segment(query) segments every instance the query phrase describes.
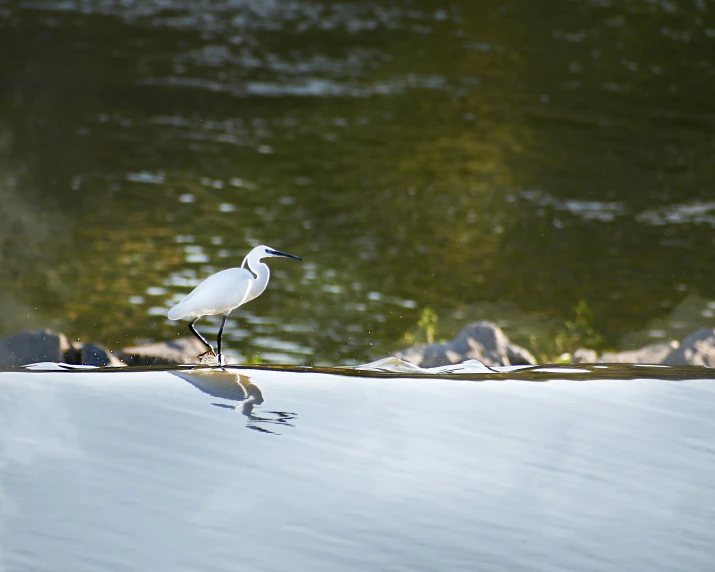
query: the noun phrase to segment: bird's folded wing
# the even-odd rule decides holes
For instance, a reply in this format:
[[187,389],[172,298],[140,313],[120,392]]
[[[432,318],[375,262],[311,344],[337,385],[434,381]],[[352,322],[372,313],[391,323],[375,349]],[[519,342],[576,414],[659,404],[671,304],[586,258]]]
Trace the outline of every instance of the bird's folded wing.
[[214,274],[202,282],[185,298],[169,311],[168,318],[174,320],[189,317],[198,317],[203,315],[222,314],[242,304],[246,298],[254,276],[247,270],[243,268],[231,268]]

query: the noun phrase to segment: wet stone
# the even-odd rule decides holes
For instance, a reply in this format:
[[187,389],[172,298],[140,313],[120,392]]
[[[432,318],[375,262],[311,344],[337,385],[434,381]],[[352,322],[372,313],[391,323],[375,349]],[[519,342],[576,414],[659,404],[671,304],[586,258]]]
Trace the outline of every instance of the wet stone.
[[536,360],[528,350],[511,342],[498,325],[487,321],[481,321],[469,325],[450,342],[433,344],[425,344],[411,347],[396,353],[396,357],[426,368],[459,363],[469,359],[476,359],[488,366],[519,365],[531,365],[536,364]]
[[117,367],[126,366],[126,364],[117,358],[106,348],[99,344],[90,343],[82,346],[80,350],[80,363],[83,365],[90,365],[102,367],[111,366]]
[[679,344],[676,340],[672,340],[645,346],[636,350],[610,353],[604,353],[597,361],[604,363],[628,363],[651,364],[661,364],[678,348]]
[[664,363],[668,365],[697,365],[709,367],[715,367],[715,329],[704,328],[699,330],[682,340],[679,348],[668,356]]
[[66,335],[46,330],[40,331],[24,331],[6,337],[0,340],[0,367],[12,367],[45,361],[54,362],[65,361],[67,353],[73,349]]
[[573,354],[572,359],[572,363],[596,363],[598,360],[598,354],[595,350],[586,348],[582,348],[577,350]]
[[132,366],[172,365],[177,364],[200,364],[198,356],[207,350],[196,338],[186,337],[175,340],[149,344],[122,349],[116,353],[116,357],[126,364]]

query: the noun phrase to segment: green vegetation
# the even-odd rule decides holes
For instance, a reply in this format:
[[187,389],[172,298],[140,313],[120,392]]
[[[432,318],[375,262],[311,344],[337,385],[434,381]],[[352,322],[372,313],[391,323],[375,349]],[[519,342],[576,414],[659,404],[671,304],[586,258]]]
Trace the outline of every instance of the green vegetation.
[[[538,332],[530,334],[507,328],[506,333],[513,342],[524,346],[532,352],[539,363],[570,363],[574,352],[580,348],[594,349],[600,353],[608,349],[605,337],[597,331],[594,325],[594,314],[588,303],[582,299],[573,309],[573,316],[563,321],[543,323]],[[415,328],[404,334],[403,340],[409,345],[447,341],[438,335],[438,325],[440,318],[435,310],[426,306],[421,312]],[[456,332],[466,325],[462,319],[452,319],[445,317],[442,321],[444,331]]]
[[417,323],[417,332],[409,332],[404,335],[405,341],[409,344],[413,344],[426,343],[430,344],[435,343],[438,319],[438,314],[432,309],[426,306],[422,311],[419,319]]
[[540,363],[555,363],[570,362],[572,353],[581,348],[589,348],[600,352],[605,349],[606,342],[604,337],[596,331],[593,323],[594,315],[586,300],[581,299],[574,309],[574,317],[567,320],[561,325],[556,328],[552,336],[537,337],[533,335],[530,339],[530,349]]
[[259,354],[254,352],[246,357],[243,362],[244,365],[259,365],[266,364],[270,363],[270,360],[266,359]]

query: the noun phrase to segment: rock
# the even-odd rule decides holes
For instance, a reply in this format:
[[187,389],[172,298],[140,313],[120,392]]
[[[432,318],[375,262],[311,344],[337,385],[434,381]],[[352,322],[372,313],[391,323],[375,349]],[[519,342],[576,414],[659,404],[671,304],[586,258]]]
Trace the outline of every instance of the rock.
[[531,365],[537,363],[529,351],[510,342],[498,325],[484,320],[470,325],[457,335],[453,341],[445,343],[417,345],[394,354],[399,358],[425,368],[460,363],[469,359],[476,359],[489,366],[508,365]]
[[8,336],[0,340],[0,367],[11,367],[46,361],[53,362],[65,361],[66,354],[72,351],[72,347],[65,335],[47,330],[42,331],[26,331]]
[[122,367],[127,365],[117,358],[106,348],[98,344],[90,344],[92,343],[81,346],[80,353],[80,364],[84,365],[103,366]]
[[665,362],[666,358],[677,349],[679,345],[677,341],[672,340],[649,345],[643,347],[637,350],[620,352],[606,352],[597,360],[602,363],[629,363],[652,364],[661,364]]
[[682,340],[678,349],[674,351],[667,357],[663,363],[669,365],[697,365],[709,367],[715,367],[715,329],[704,328],[699,330]]
[[574,352],[572,358],[571,363],[596,363],[598,360],[598,353],[594,350],[586,348],[580,348]]
[[206,349],[197,338],[185,337],[176,340],[156,343],[122,349],[116,353],[117,358],[128,365],[135,366],[167,365],[182,364],[199,364],[198,355],[204,353]]

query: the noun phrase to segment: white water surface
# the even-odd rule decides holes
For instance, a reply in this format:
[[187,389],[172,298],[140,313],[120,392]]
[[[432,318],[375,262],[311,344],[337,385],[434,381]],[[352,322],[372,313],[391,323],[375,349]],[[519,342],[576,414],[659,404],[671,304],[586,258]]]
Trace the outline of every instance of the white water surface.
[[310,372],[186,369],[179,371],[0,372],[0,571],[96,571],[100,570],[203,571],[469,570],[494,571],[712,570],[715,553],[715,379],[664,381],[658,379],[532,382],[515,379],[481,381],[419,378],[372,378]]

